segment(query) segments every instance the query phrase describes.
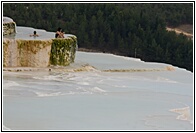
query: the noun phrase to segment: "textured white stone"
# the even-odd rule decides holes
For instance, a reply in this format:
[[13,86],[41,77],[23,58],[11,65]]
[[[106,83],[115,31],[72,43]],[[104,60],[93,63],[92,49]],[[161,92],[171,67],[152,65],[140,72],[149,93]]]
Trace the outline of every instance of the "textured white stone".
[[8,17],[3,17],[3,24],[8,23],[14,22],[13,19],[12,19]]

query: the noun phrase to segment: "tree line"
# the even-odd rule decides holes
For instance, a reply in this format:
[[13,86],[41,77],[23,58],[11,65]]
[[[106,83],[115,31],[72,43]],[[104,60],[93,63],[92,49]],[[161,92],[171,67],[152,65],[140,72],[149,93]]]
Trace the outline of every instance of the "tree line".
[[78,39],[78,43],[79,47],[100,50],[98,51],[115,53],[126,56],[140,58],[145,61],[153,61],[167,63],[184,68],[193,72],[193,41],[182,34],[178,35],[174,32],[170,32],[166,30],[166,26],[171,26],[175,27],[184,24],[193,24],[193,3],[95,3],[23,3],[3,3],[3,15],[10,17],[20,26],[27,26],[42,29],[49,31],[56,31],[59,26],[64,30],[64,32],[76,35]]

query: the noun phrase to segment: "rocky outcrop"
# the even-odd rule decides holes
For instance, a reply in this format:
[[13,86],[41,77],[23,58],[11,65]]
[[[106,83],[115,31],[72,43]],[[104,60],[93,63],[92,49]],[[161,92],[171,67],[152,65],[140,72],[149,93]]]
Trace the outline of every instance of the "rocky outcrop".
[[69,65],[69,64],[74,62],[75,56],[77,45],[77,38],[74,36],[70,36],[72,37],[69,37],[65,39],[64,38],[60,39],[53,39],[52,42],[50,57],[50,65],[55,65],[64,66]]
[[[16,35],[17,37],[16,29],[16,25],[14,21],[10,18],[6,17],[3,17],[3,36],[4,34],[3,41],[3,66],[6,67],[38,67],[59,66],[66,66],[73,62],[74,62],[76,49],[77,47],[77,40],[76,36],[72,35],[68,35],[67,34],[65,38],[61,38],[55,39],[50,37],[46,39],[36,38],[31,38],[31,40],[27,39],[26,35],[26,31],[23,38],[15,38]],[[46,36],[47,32],[43,32],[42,36]],[[10,37],[13,33],[14,37]]]
[[3,41],[3,66],[6,67],[45,67],[52,66],[56,65],[63,66],[69,65],[70,63],[74,62],[76,49],[77,42],[76,37],[68,37],[66,38],[59,39],[39,40],[34,40],[8,39],[4,38]]
[[15,33],[16,33],[16,24],[11,18],[7,17],[3,17],[3,35],[9,35]]

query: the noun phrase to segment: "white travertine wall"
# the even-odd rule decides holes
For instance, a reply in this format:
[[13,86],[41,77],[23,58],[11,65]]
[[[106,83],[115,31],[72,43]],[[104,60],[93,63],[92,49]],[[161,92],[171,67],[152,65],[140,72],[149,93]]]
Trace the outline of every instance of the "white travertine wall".
[[52,42],[52,40],[37,41],[29,40],[31,41],[25,40],[6,39],[4,39],[3,42],[3,66],[6,67],[47,67],[49,64],[50,58],[50,54]]
[[3,66],[6,67],[47,67],[52,65],[54,66],[58,65],[59,66],[66,66],[74,62],[77,44],[76,38],[53,39],[45,40],[32,40],[12,39],[4,38],[3,41]]

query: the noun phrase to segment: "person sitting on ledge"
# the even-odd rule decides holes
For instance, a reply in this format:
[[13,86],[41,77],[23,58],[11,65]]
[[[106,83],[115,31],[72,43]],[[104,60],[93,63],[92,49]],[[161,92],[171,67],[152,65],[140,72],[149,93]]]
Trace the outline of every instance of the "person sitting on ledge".
[[38,37],[39,35],[35,32],[37,31],[32,32],[35,34],[30,35],[30,37],[35,36],[33,37]]
[[61,28],[58,28],[56,34],[55,33],[55,38],[64,38],[64,33]]

